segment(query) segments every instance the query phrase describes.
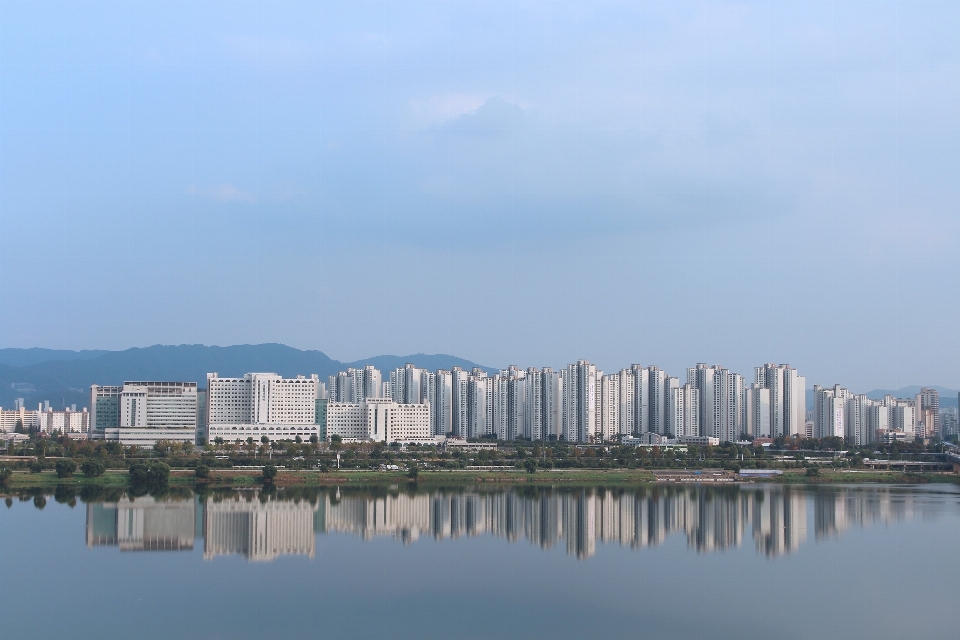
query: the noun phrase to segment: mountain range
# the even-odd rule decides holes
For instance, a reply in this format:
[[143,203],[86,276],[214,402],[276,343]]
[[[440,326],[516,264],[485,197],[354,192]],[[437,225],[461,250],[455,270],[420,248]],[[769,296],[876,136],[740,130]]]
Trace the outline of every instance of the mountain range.
[[[479,367],[492,374],[496,369],[446,354],[416,354],[404,356],[382,355],[352,362],[340,362],[317,350],[301,350],[281,344],[268,343],[256,345],[213,346],[197,345],[157,345],[120,351],[92,350],[77,351],[36,348],[0,348],[0,407],[12,407],[16,398],[23,398],[29,408],[47,399],[56,410],[75,403],[79,408],[89,404],[89,388],[92,384],[117,385],[129,380],[172,380],[195,381],[204,387],[207,373],[214,371],[225,377],[241,376],[249,371],[274,372],[287,377],[317,373],[322,380],[349,367],[375,366],[384,374],[407,363],[431,370],[460,367],[466,370]],[[922,388],[916,385],[894,390],[878,389],[868,392],[867,397],[879,399],[888,393],[901,398],[913,397]],[[941,394],[941,407],[957,407],[957,390],[934,386]],[[807,390],[807,406],[812,409],[813,391]]]
[[468,370],[478,366],[492,374],[495,370],[458,357],[443,354],[383,355],[352,362],[342,362],[329,357],[321,351],[301,350],[279,344],[220,346],[198,345],[157,345],[120,351],[78,351],[39,349],[0,349],[0,407],[11,408],[16,398],[23,398],[27,407],[31,408],[47,399],[56,410],[75,403],[78,407],[89,406],[89,385],[117,385],[130,380],[172,380],[195,381],[204,387],[207,372],[216,372],[225,377],[241,376],[248,372],[274,372],[287,377],[316,374],[323,380],[349,367],[373,365],[385,373],[409,362],[426,369],[450,369],[455,366]]

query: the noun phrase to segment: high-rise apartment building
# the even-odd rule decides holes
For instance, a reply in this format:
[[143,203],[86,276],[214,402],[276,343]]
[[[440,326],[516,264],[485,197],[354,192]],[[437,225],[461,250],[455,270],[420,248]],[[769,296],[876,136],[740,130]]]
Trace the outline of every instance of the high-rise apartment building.
[[847,404],[853,397],[850,391],[837,385],[831,388],[814,385],[814,437],[819,439],[827,437],[837,437],[844,438],[846,434]]
[[440,436],[445,436],[453,433],[453,371],[439,370],[434,374],[433,399],[431,406],[431,410],[433,426],[433,435]]
[[468,417],[469,399],[469,382],[470,374],[459,367],[454,367],[451,372],[451,431],[455,436],[463,438],[468,437],[469,433]]
[[478,368],[474,368],[468,380],[467,397],[467,436],[473,438],[493,435],[493,397],[494,391],[493,378],[489,377],[486,372]]
[[933,388],[924,387],[916,397],[915,404],[918,410],[919,421],[924,425],[924,437],[931,438],[942,437],[940,419],[939,394],[937,390]]
[[805,417],[806,395],[805,378],[788,365],[769,363],[755,369],[756,385],[770,390],[770,423],[773,437],[784,436],[803,436],[805,432]]
[[743,431],[743,380],[741,376],[717,365],[709,366],[701,363],[687,370],[687,382],[699,390],[700,402],[699,424],[702,436],[718,438],[722,442],[735,441]]
[[600,431],[603,441],[614,441],[621,435],[621,423],[623,419],[621,412],[621,384],[620,373],[604,375],[600,378],[601,386],[601,404]]
[[515,366],[511,366],[495,375],[493,383],[493,429],[499,439],[512,440],[524,435],[526,411],[526,373]]
[[771,438],[771,428],[770,389],[762,387],[755,383],[744,389],[743,398],[743,429],[745,433],[757,438]]
[[356,403],[365,398],[375,398],[383,396],[384,387],[381,372],[372,365],[367,365],[361,369],[351,368],[340,372],[335,376],[329,376],[326,387],[326,394],[329,399],[336,402]]
[[702,415],[700,390],[689,382],[682,386],[671,386],[671,399],[669,415],[669,422],[671,426],[671,431],[676,438],[693,437],[702,435],[700,421]]
[[568,365],[564,377],[563,436],[569,442],[597,442],[603,439],[601,424],[601,410],[602,372],[598,371],[596,366],[583,359],[574,364]]

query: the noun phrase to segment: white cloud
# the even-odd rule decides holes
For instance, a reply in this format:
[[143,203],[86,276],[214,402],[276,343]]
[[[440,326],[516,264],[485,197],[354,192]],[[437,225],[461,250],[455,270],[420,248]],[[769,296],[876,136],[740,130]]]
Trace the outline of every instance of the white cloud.
[[493,93],[447,93],[449,94],[436,95],[423,99],[416,99],[410,100],[410,108],[415,119],[423,126],[435,126],[449,121],[466,114],[474,112],[491,97]]

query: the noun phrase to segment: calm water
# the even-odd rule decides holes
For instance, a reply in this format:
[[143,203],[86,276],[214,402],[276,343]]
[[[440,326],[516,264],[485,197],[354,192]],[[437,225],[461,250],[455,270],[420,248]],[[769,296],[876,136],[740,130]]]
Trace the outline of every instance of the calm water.
[[940,486],[787,487],[668,487],[652,489],[487,489],[278,492],[241,491],[207,494],[130,495],[124,492],[13,497],[0,512],[3,638],[489,638],[926,638],[960,638],[960,489]]

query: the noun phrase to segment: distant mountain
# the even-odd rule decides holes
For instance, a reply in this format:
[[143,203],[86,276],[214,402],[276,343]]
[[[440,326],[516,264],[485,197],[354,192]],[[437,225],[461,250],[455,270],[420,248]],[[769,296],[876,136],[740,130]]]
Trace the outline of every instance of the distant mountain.
[[0,364],[9,365],[19,367],[51,361],[88,360],[111,352],[104,350],[86,350],[76,351],[39,348],[1,348],[0,353]]
[[196,381],[203,387],[208,372],[217,372],[222,376],[240,376],[248,372],[273,372],[286,376],[318,374],[323,379],[347,368],[372,364],[385,373],[408,362],[427,369],[461,367],[467,370],[478,366],[491,373],[495,370],[454,356],[421,354],[402,356],[383,355],[348,363],[333,360],[321,351],[305,351],[279,344],[259,344],[222,347],[199,345],[157,345],[114,352],[107,350],[91,357],[79,356],[90,352],[64,352],[51,350],[3,349],[5,358],[7,352],[42,352],[59,355],[58,359],[49,359],[18,366],[0,362],[0,406],[11,407],[15,398],[23,397],[29,407],[48,399],[54,407],[72,404],[88,406],[90,384],[114,385],[131,380],[169,380]]
[[921,388],[927,387],[931,387],[937,390],[939,394],[942,407],[944,399],[953,398],[953,406],[956,406],[957,394],[957,390],[935,385],[913,385],[895,390],[876,389],[866,393],[867,397],[873,399],[881,399],[888,394],[898,398],[909,398],[913,397],[920,392]]

